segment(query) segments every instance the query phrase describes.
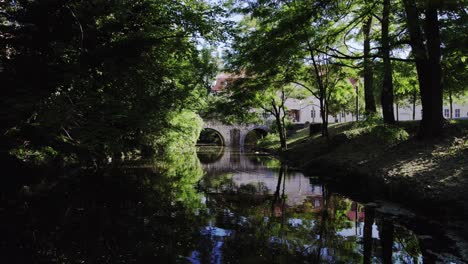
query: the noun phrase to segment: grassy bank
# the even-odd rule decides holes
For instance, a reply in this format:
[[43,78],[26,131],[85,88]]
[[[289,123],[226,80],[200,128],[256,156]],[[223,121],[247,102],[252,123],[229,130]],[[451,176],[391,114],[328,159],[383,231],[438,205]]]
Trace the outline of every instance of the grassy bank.
[[[329,143],[318,134],[309,136],[308,129],[304,129],[291,136],[289,140],[289,149],[279,155],[309,175],[320,175],[336,181],[358,183],[374,195],[381,196],[418,208],[425,209],[449,207],[459,215],[468,209],[468,120],[450,121],[447,126],[445,137],[429,142],[423,142],[416,139],[415,135],[418,128],[418,122],[402,122],[395,126],[389,126],[376,121],[371,121],[355,123],[335,124],[330,127],[331,138]],[[260,146],[271,151],[275,150],[280,145],[270,136]]]

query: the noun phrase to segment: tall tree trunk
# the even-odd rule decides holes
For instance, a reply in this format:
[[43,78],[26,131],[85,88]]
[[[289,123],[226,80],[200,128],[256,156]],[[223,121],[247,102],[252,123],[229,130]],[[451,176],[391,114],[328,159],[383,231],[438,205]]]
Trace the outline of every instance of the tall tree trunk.
[[398,101],[395,105],[396,109],[396,121],[399,122],[399,106]]
[[376,113],[376,105],[373,90],[373,68],[372,61],[370,57],[370,33],[372,22],[372,17],[370,14],[369,17],[364,24],[363,28],[364,40],[364,59],[363,63],[364,69],[364,87],[365,105],[365,109],[366,115],[372,114]]
[[285,120],[286,115],[284,107],[284,104],[280,109],[283,113],[281,117],[282,132],[283,138],[284,147],[283,150],[287,150],[287,134]]
[[355,107],[356,115],[356,122],[359,121],[359,92],[357,84],[355,87],[356,96],[356,100],[355,104],[356,108]]
[[328,127],[329,121],[329,102],[328,104],[329,100],[327,99],[325,99],[325,124],[326,134],[326,138],[329,144],[329,138],[330,140],[329,135]]
[[416,89],[413,93],[413,111],[412,116],[413,120],[415,120],[416,110],[417,93]]
[[328,118],[327,103],[328,105],[326,94],[327,96],[327,87],[324,83],[322,76],[321,68],[319,70],[320,65],[316,62],[315,53],[309,40],[307,40],[307,43],[312,62],[313,68],[313,74],[317,81],[319,89],[319,94],[320,110],[322,121],[322,128],[321,126],[322,137],[326,137],[328,142],[329,139],[328,128]]
[[449,90],[449,97],[450,113],[450,119],[453,119],[453,103],[452,92],[450,88]]
[[381,102],[384,122],[391,124],[395,123],[395,120],[393,108],[393,87],[392,68],[390,58],[390,50],[389,27],[390,5],[390,0],[383,0],[382,30],[381,41],[382,48],[381,48],[383,60],[384,72],[382,88],[381,97]]
[[428,139],[442,135],[443,124],[442,105],[442,87],[441,76],[440,53],[440,39],[437,13],[436,2],[430,0],[426,0],[425,25],[425,32],[427,40],[427,48],[425,45],[425,40],[420,25],[419,13],[414,0],[403,0],[406,14],[406,19],[413,55],[415,59],[421,97],[421,104],[423,109],[423,113],[419,133],[419,137]]
[[432,134],[431,136],[438,136],[442,134],[444,120],[442,112],[443,112],[443,94],[442,79],[441,56],[441,42],[439,29],[438,12],[440,1],[426,0],[425,34],[427,38],[429,72],[430,82],[429,82],[431,94],[431,102],[432,106],[430,110],[431,114],[429,124],[431,128]]
[[328,115],[326,109],[327,108],[326,103],[324,98],[323,98],[319,100],[320,104],[320,111],[322,122],[321,130],[322,136],[328,138]]

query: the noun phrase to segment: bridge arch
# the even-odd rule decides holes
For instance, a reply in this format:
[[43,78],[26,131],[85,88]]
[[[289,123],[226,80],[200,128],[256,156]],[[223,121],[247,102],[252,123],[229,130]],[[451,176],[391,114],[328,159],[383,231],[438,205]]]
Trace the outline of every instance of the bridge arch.
[[246,139],[249,134],[250,133],[254,132],[262,135],[262,136],[266,136],[267,135],[269,131],[269,127],[266,125],[253,125],[246,127],[245,132],[241,138],[241,145],[244,146],[246,142]]
[[247,133],[253,130],[268,132],[270,128],[266,125],[254,125],[236,124],[230,125],[226,124],[213,120],[208,120],[204,122],[203,129],[211,129],[215,131],[219,134],[222,139],[224,146],[238,146],[243,147],[245,143],[245,140]]
[[197,144],[202,145],[208,144],[208,142],[202,142],[210,139],[211,135],[216,135],[218,138],[221,146],[226,146],[226,142],[225,138],[221,132],[214,128],[210,127],[204,127],[201,132]]
[[242,142],[240,143],[243,145],[247,145],[253,142],[248,142],[253,139],[254,139],[258,140],[262,138],[267,135],[269,131],[268,130],[266,127],[260,126],[254,126],[256,127],[249,128],[246,130],[245,135]]

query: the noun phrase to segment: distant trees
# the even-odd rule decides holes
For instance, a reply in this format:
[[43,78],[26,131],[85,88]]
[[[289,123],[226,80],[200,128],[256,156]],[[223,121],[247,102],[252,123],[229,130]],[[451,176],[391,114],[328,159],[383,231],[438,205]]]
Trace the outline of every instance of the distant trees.
[[[466,47],[462,47],[459,43],[466,43],[467,37],[464,29],[467,16],[461,1],[442,2],[438,1],[386,0],[381,3],[363,0],[343,1],[300,0],[302,1],[255,1],[240,6],[238,11],[246,14],[251,23],[242,22],[244,27],[242,33],[237,35],[230,58],[231,64],[242,70],[258,73],[268,72],[268,66],[290,64],[290,82],[304,81],[304,75],[299,75],[301,67],[310,69],[308,78],[310,85],[318,87],[318,97],[321,102],[321,112],[326,111],[326,96],[322,93],[327,90],[323,81],[325,64],[361,70],[360,76],[364,77],[364,93],[366,114],[376,113],[374,94],[380,94],[384,123],[395,123],[394,104],[401,102],[401,92],[411,90],[411,101],[414,106],[420,98],[424,110],[419,133],[421,138],[430,138],[440,136],[443,128],[442,105],[443,85],[450,85],[446,93],[450,100],[452,91],[467,90],[456,84],[461,84],[465,74],[461,62],[467,59]],[[411,78],[412,76],[399,75],[399,90],[395,91],[393,66],[397,62],[415,66],[419,88],[413,82],[401,82],[401,78]],[[379,89],[375,90],[374,73],[381,76]],[[412,87],[402,89],[403,83]],[[328,122],[321,120],[325,128]],[[319,62],[319,57],[328,59]],[[459,35],[455,33],[458,28]],[[326,136],[325,129],[322,134]]]
[[[231,120],[248,123],[257,121],[264,118],[265,113],[273,118],[274,131],[278,133],[281,150],[287,150],[287,133],[286,129],[288,118],[288,110],[285,103],[289,99],[305,99],[304,90],[294,88],[287,77],[288,67],[278,67],[275,75],[258,75],[252,76],[244,74],[234,77],[227,83],[226,90],[219,96],[215,96],[220,100],[216,103],[224,109],[218,109],[218,113],[228,117],[233,117]],[[231,121],[228,119],[220,119],[226,122]]]
[[330,14],[330,17],[322,16],[329,9],[344,11],[346,7],[337,2],[316,2],[312,4],[306,1],[284,2],[267,2],[269,3],[254,4],[244,9],[252,23],[241,23],[241,32],[235,40],[234,49],[228,57],[231,69],[238,71],[254,78],[261,76],[273,76],[281,69],[285,68],[283,82],[292,83],[303,88],[308,91],[319,100],[322,123],[322,135],[328,138],[328,124],[329,104],[338,82],[343,79],[342,72],[339,66],[340,62],[325,52],[335,43],[335,37],[327,35],[327,29],[333,19],[337,19],[338,13]]

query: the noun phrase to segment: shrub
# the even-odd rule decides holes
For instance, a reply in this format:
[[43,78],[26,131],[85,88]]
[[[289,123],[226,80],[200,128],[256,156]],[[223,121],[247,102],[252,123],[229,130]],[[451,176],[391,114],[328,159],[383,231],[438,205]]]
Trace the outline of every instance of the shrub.
[[390,125],[388,125],[384,124],[386,125],[381,125],[373,127],[372,130],[372,134],[373,134],[381,140],[388,144],[392,145],[400,143],[400,142],[408,140],[409,136],[408,132],[402,128],[396,126]]
[[366,135],[376,138],[384,143],[384,144],[393,145],[397,144],[408,139],[409,135],[407,131],[400,127],[392,125],[382,124],[375,124],[374,121],[369,121],[370,125],[365,126],[362,124],[359,126],[338,134],[332,138],[335,144],[339,144],[351,139]]

